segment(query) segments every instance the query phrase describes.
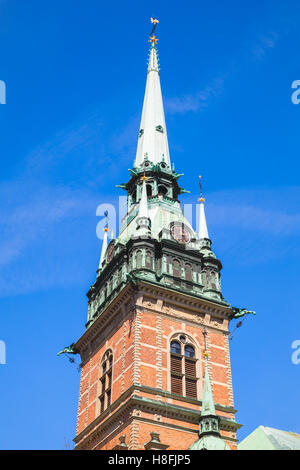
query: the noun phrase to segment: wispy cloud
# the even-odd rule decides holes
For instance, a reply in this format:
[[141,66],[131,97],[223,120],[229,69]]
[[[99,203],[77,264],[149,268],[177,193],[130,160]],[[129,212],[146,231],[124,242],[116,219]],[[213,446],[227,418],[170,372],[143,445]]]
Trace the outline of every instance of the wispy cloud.
[[225,76],[214,79],[209,86],[207,86],[202,90],[194,94],[186,95],[180,97],[176,97],[166,100],[166,109],[170,114],[174,114],[190,112],[196,112],[206,107],[211,99],[219,95],[223,91]]
[[[206,211],[210,234],[215,244],[217,250],[227,257],[231,257],[238,263],[249,265],[263,264],[275,259],[279,259],[285,256],[298,253],[299,249],[298,242],[300,231],[300,214],[299,210],[300,196],[300,188],[293,187],[274,190],[254,190],[250,191],[244,190],[226,191],[209,195]],[[278,202],[278,194],[281,194],[282,201]]]
[[[166,102],[166,110],[171,114],[183,114],[189,112],[193,112],[195,113],[201,111],[207,107],[213,99],[221,95],[224,89],[225,82],[230,73],[229,71],[228,71],[214,79],[206,86],[201,90],[191,94],[169,98]],[[250,46],[250,51],[255,60],[263,60],[269,50],[274,48],[280,35],[276,32],[272,32],[270,33],[260,35],[255,45]],[[249,53],[247,52],[247,58]],[[235,67],[237,67],[236,63]]]
[[[67,218],[77,218],[87,214],[91,207],[97,201],[89,195],[80,191],[73,191],[68,188],[60,187],[50,187],[38,188],[37,193],[22,201],[14,198],[14,193],[18,186],[18,191],[28,191],[28,187],[17,183],[11,186],[10,204],[9,202],[4,209],[2,205],[2,216],[0,222],[1,239],[0,252],[0,269],[13,261],[20,256],[26,255],[26,248],[31,244],[35,242],[42,237],[47,237],[47,233],[54,225],[59,223]],[[4,193],[0,190],[0,196]]]
[[[83,269],[79,264],[76,269],[76,255],[69,253],[68,264],[71,256],[71,265],[56,268],[64,248],[57,246],[56,258],[51,258],[52,247],[66,236],[71,227],[76,224],[76,232],[68,236],[67,249],[76,251],[77,235],[85,236],[84,226],[92,221],[97,207],[100,202],[101,187],[104,180],[121,171],[120,154],[132,158],[132,146],[135,139],[138,127],[136,118],[131,119],[128,123],[113,132],[107,132],[108,123],[104,123],[98,114],[93,114],[81,121],[70,125],[33,149],[24,159],[20,173],[12,180],[0,183],[0,232],[1,236],[0,251],[0,274],[1,278],[0,295],[22,293],[52,286],[64,284],[69,274],[68,282],[74,283]],[[35,250],[44,257],[44,264],[31,252]],[[76,270],[76,276],[69,273],[71,267]],[[96,232],[89,231],[96,239]],[[94,218],[95,230],[97,220]],[[44,269],[47,264],[49,269]]]
[[256,60],[262,60],[265,56],[269,50],[274,48],[277,42],[279,37],[278,33],[274,32],[271,33],[262,35],[261,35],[256,45],[253,47],[252,52],[253,55]]

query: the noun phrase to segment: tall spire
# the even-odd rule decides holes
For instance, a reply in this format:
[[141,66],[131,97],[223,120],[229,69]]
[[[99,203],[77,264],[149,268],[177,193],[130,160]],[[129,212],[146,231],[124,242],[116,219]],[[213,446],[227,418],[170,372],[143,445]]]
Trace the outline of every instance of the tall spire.
[[149,41],[151,43],[149,55],[147,79],[141,120],[138,141],[135,163],[137,167],[141,166],[146,158],[153,163],[158,163],[163,161],[170,166],[170,160],[168,143],[163,104],[159,74],[159,69],[158,54],[156,44],[158,40],[153,33],[158,22],[155,18],[150,18],[154,26]]
[[203,197],[202,188],[202,177],[200,174],[199,178],[200,190],[200,197],[198,200],[200,203],[199,225],[199,239],[209,239],[208,231],[207,226],[205,212],[204,206],[205,198]]

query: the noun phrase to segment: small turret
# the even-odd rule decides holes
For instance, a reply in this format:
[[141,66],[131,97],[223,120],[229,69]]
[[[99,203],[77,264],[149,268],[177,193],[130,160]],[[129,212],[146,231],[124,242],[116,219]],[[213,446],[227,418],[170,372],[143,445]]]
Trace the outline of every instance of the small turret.
[[140,199],[138,212],[136,220],[137,228],[137,235],[140,236],[149,236],[150,234],[150,221],[149,217],[148,208],[147,193],[146,182],[148,178],[144,176],[140,178],[143,181],[141,199]]
[[102,267],[104,259],[108,244],[108,213],[106,210],[105,214],[106,218],[106,223],[104,229],[103,228],[104,234],[102,246],[100,259],[99,263],[98,272],[102,269]]
[[206,220],[204,205],[205,199],[203,196],[202,187],[202,176],[199,176],[200,192],[200,198],[197,200],[200,202],[199,219],[199,226],[198,233],[199,239],[203,241],[204,245],[206,240],[210,240],[209,238]]

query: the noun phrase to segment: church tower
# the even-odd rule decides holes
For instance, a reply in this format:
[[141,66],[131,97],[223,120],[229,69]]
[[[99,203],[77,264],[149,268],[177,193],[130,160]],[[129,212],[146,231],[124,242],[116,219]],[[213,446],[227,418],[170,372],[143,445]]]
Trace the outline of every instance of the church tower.
[[[157,41],[154,32],[157,20],[151,19],[154,25],[151,37],[146,86],[135,160],[127,183],[118,186],[128,193],[128,210],[116,238],[108,240],[108,230],[106,226],[97,278],[88,293],[88,317],[85,331],[73,348],[80,353],[82,362],[78,416],[75,444],[75,449],[112,450],[178,450],[203,447],[203,442],[221,441],[221,448],[236,449],[236,431],[240,426],[235,420],[228,339],[228,327],[234,312],[222,296],[220,279],[221,263],[213,253],[207,227],[202,190],[199,201],[199,226],[195,231],[184,215],[179,200],[180,194],[186,192],[179,184],[180,175],[171,164],[160,81]],[[214,439],[208,439],[205,425],[214,427]],[[205,415],[205,402],[210,408]]]

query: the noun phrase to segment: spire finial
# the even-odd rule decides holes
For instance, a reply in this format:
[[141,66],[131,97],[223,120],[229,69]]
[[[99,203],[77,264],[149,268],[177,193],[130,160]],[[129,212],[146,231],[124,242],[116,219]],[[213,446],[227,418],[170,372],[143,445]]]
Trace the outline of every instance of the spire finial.
[[151,33],[150,32],[149,43],[150,41],[152,45],[155,45],[158,41],[158,40],[154,34],[156,27],[159,22],[159,20],[154,17],[151,17],[151,22],[153,25]]
[[203,198],[202,182],[202,175],[199,175],[199,179],[200,193],[200,198],[197,200],[201,203],[203,203],[205,200],[204,196]]

